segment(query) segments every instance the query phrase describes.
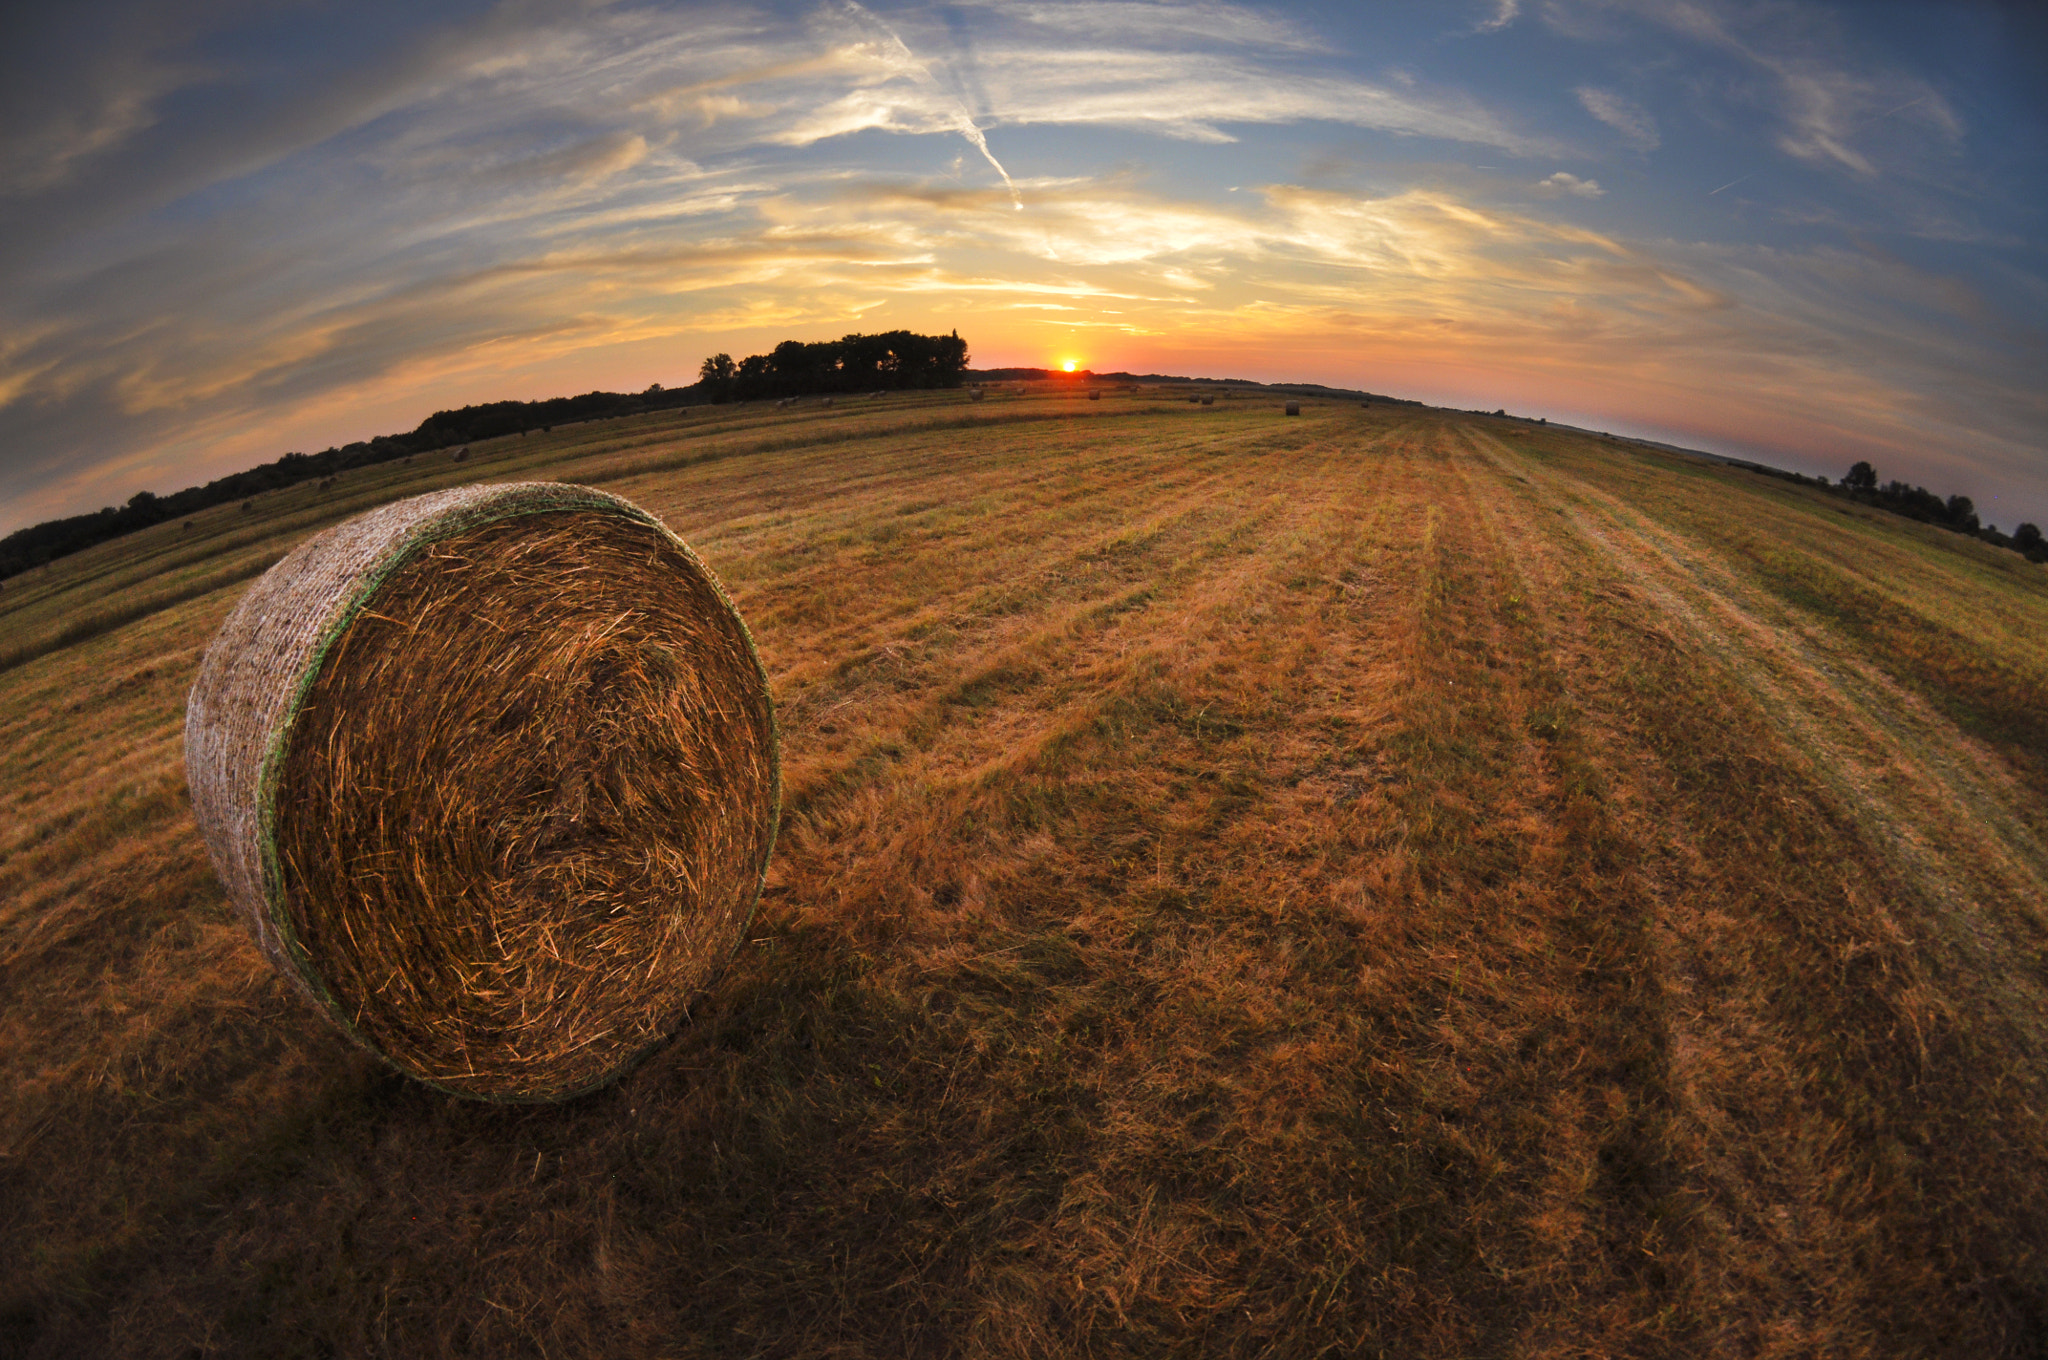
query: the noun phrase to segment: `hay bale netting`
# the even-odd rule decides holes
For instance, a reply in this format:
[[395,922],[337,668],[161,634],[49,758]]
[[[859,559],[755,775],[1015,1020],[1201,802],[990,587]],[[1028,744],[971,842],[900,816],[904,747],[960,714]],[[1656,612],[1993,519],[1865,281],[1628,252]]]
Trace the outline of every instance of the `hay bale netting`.
[[748,632],[713,574],[652,516],[616,496],[574,485],[520,484],[460,488],[399,501],[350,520],[302,544],[250,588],[209,648],[188,701],[186,760],[194,807],[216,869],[266,957],[336,1026],[399,1070],[463,1096],[506,1101],[558,1100],[607,1083],[676,1029],[743,937],[769,860],[780,806],[777,742],[766,678]]
[[1285,415],[1290,416],[1299,416],[1301,409],[1299,401],[1290,401],[1285,404]]

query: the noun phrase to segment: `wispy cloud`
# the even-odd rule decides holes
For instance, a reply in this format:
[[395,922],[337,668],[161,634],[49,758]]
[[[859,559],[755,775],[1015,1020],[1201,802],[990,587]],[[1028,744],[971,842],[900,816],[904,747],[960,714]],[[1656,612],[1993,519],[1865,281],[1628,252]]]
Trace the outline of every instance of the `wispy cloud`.
[[10,18],[4,45],[12,51],[0,87],[0,199],[39,195],[69,183],[158,121],[165,98],[216,78],[210,62],[168,50],[167,38],[183,18],[134,4],[95,28],[88,38],[28,9]]
[[[1132,129],[1189,141],[1225,144],[1236,139],[1235,125],[1271,126],[1313,120],[1387,132],[1483,145],[1522,154],[1555,153],[1555,139],[1522,128],[1464,92],[1418,84],[1368,80],[1333,70],[1295,30],[1229,5],[1151,5],[990,7],[977,41],[975,83],[986,102],[981,126],[1102,126]],[[869,80],[860,87],[878,125],[942,126],[959,116],[958,107],[934,85],[911,82],[887,86]],[[945,63],[940,43],[922,44],[914,34],[899,41],[917,45],[924,68],[939,75]],[[815,135],[836,135],[839,125],[821,117],[806,124]],[[1133,22],[1129,33],[1110,27],[1120,18]],[[948,99],[947,107],[932,107],[932,98]]]
[[1476,33],[1485,33],[1498,31],[1507,27],[1518,17],[1521,7],[1520,0],[1494,0],[1492,13],[1476,22],[1471,32]]
[[983,26],[1023,22],[1047,34],[1060,34],[1090,42],[1177,52],[1200,46],[1246,47],[1306,54],[1326,51],[1327,43],[1311,28],[1268,8],[1203,0],[1186,3],[1163,3],[1159,0],[1089,0],[1085,3],[1018,3],[1014,0],[971,0],[961,7],[979,16]]
[[1595,118],[1619,132],[1634,150],[1645,153],[1656,149],[1662,141],[1654,118],[1638,104],[1617,93],[1590,86],[1580,86],[1575,92],[1582,106]]
[[[1857,57],[1834,12],[1820,5],[1767,0],[1737,4],[1719,0],[1550,0],[1546,13],[1554,25],[1581,38],[1602,34],[1600,23],[1623,17],[1640,20],[1736,59],[1761,79],[1753,95],[1779,119],[1778,148],[1801,161],[1867,178],[1881,174],[1885,159],[1901,162],[1923,152],[1925,138],[1951,150],[1964,131],[1958,114],[1925,79],[1888,64]],[[1617,96],[1579,94],[1589,112],[1631,137],[1656,136],[1654,124],[1643,123],[1639,132],[1627,107],[1608,103]],[[1739,82],[1727,88],[1730,97],[1744,98],[1745,86]],[[1880,125],[1896,115],[1902,121],[1888,128]],[[1923,133],[1923,138],[1901,137],[1903,132]]]

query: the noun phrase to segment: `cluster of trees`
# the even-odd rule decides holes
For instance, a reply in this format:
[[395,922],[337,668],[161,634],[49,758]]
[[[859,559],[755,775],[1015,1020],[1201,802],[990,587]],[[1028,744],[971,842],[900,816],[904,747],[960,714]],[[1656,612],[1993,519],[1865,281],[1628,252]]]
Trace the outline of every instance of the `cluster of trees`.
[[15,531],[0,541],[0,580],[133,531],[267,491],[332,476],[346,470],[503,435],[551,429],[554,425],[683,407],[692,399],[692,389],[663,389],[658,383],[639,394],[599,392],[530,402],[504,401],[433,413],[411,432],[376,437],[316,453],[288,452],[275,461],[167,495],[138,491],[124,506],[48,521]]
[[766,354],[753,355],[737,362],[723,352],[705,359],[700,368],[698,387],[707,400],[720,402],[865,391],[960,387],[967,369],[968,347],[956,332],[946,336],[926,336],[903,330],[873,335],[850,334],[837,341],[813,342],[785,341]]
[[1873,465],[1866,461],[1856,462],[1836,486],[1837,491],[1855,500],[2021,552],[2031,561],[2048,562],[2048,542],[2037,525],[2022,522],[2010,536],[2001,532],[1994,526],[1982,526],[1971,498],[1955,494],[1945,499],[1926,489],[1895,480],[1881,484]]

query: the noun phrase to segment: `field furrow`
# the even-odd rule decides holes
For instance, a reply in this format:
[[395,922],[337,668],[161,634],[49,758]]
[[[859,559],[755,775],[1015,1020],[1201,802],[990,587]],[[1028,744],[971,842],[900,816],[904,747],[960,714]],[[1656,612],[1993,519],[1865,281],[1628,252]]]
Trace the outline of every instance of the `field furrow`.
[[[959,1355],[1991,1355],[2028,1353],[2048,1331],[2047,826],[2034,702],[2048,662],[2025,620],[2048,617],[2039,570],[1732,469],[1486,417],[1313,402],[1297,421],[1247,400],[1193,408],[1139,392],[718,411],[564,429],[263,497],[96,549],[5,597],[20,655],[0,675],[0,1348],[11,1354]],[[759,642],[783,723],[784,833],[748,940],[680,1037],[611,1089],[553,1108],[465,1105],[386,1072],[298,1007],[231,918],[190,820],[179,749],[185,688],[244,571],[356,508],[454,481],[537,477],[604,484],[662,514],[722,576]]]
[[[1836,768],[1816,758],[1811,715],[1799,706],[1846,702],[1821,690],[1791,688],[1814,672],[1796,667],[1788,680],[1759,638],[1783,646],[1780,635],[1750,627],[1741,602],[1700,585],[1709,568],[1679,569],[1663,556],[1667,545],[1630,534],[1625,517],[1596,515],[1603,492],[1481,447],[1501,475],[1548,489],[1542,513],[1521,517],[1526,556],[1593,605],[1568,626],[1580,712],[1603,729],[1612,768],[1638,784],[1665,844],[1657,938],[1673,982],[1669,1022],[1684,1121],[1708,1193],[1705,1220],[1726,1237],[1707,1258],[1731,1286],[1770,1302],[1758,1322],[1724,1338],[1735,1349],[1861,1335],[1863,1345],[1914,1333],[1917,1320],[1898,1303],[1946,1270],[1965,1282],[1980,1265],[1952,1254],[1959,1243],[2006,1239],[2032,1210],[2044,1150],[2030,1041],[1985,994],[2029,986],[2026,957],[1980,953],[1960,961],[1925,937],[1951,908],[1876,834]],[[1965,1070],[1996,1088],[2005,1113],[1989,1128],[1956,1118],[1951,1101]],[[1899,1197],[1944,1202],[1950,1239],[1902,1243]],[[1838,1261],[1857,1252],[1897,1273],[1888,1281],[1842,1273]],[[2025,1325],[2009,1313],[1985,1320],[1993,1339]],[[1769,1244],[1768,1265],[1744,1260],[1739,1243]],[[1639,662],[1623,665],[1603,630],[1638,651]],[[2003,1190],[1989,1194],[1980,1180],[1991,1166]],[[1605,713],[1592,701],[1606,680]]]

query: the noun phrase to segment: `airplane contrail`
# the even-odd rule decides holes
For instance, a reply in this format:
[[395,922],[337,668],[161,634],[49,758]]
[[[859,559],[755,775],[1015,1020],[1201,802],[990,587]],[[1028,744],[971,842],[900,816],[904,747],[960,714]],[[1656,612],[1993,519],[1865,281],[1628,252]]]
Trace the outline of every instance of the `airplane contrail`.
[[[1021,194],[1006,170],[992,153],[985,135],[964,105],[955,100],[957,111],[956,129],[976,148],[1000,176],[1011,195],[1015,210],[1022,211]],[[945,93],[928,67],[916,57],[891,26],[855,0],[847,0],[845,10],[884,32],[905,59],[932,89]]]
[[1713,196],[1728,188],[1740,183],[1753,176],[1755,172],[1751,172],[1735,180],[1723,185],[1716,189],[1709,192],[1708,196]]
[[1925,95],[1878,114],[1867,120],[1866,124],[1876,122],[1900,112],[1926,102],[1931,96]]
[[959,130],[981,153],[1002,179],[1010,191],[1015,209],[1021,211],[1023,207],[1020,194],[1007,172],[990,150],[984,133],[963,109],[960,116]]

